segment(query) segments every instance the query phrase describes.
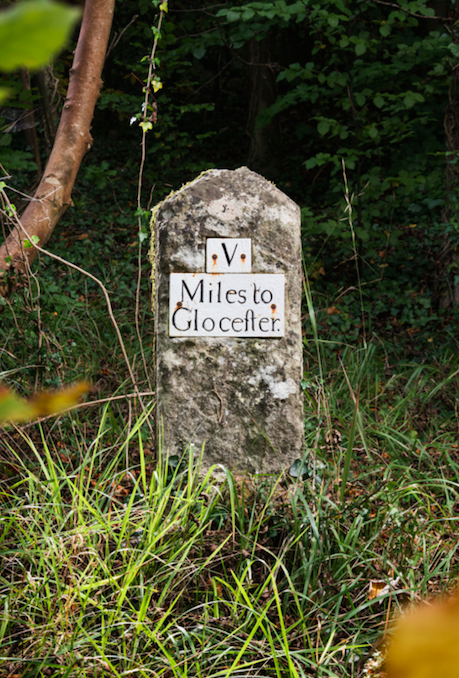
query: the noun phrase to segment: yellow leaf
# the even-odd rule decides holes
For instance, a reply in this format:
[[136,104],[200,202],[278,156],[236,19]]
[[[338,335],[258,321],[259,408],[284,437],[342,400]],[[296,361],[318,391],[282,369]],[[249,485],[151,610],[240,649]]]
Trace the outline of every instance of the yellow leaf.
[[4,387],[0,386],[0,422],[15,422],[26,421],[34,416],[34,408],[26,401],[15,394],[15,393]]
[[416,609],[402,618],[396,626],[393,640],[389,648],[387,666],[387,678],[459,678],[459,601],[457,597],[444,602],[437,602],[432,605],[425,605]]
[[168,11],[168,2],[166,1],[164,2],[162,2],[159,6],[160,11],[164,11],[166,14]]
[[36,395],[29,403],[34,407],[36,416],[46,416],[52,414],[57,414],[77,404],[80,399],[89,389],[89,385],[85,382],[81,382],[72,386],[57,391],[49,392],[43,392]]
[[77,404],[82,395],[89,390],[89,384],[82,382],[75,385],[58,391],[50,392],[44,392],[37,394],[32,400],[26,400],[20,397],[8,388],[0,386],[0,423],[5,422],[23,422],[35,418],[59,413]]

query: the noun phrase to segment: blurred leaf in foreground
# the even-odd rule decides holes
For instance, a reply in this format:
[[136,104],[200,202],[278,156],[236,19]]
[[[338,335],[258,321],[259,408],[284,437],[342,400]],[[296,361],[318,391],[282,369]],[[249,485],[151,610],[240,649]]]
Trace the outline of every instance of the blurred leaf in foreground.
[[387,664],[387,678],[459,678],[459,598],[455,598],[423,607],[418,607],[399,621],[395,629],[394,638],[389,648]]
[[77,404],[82,396],[89,391],[89,385],[83,381],[79,383],[58,391],[38,393],[33,399],[29,400],[22,399],[13,392],[5,387],[0,386],[0,423],[5,422],[23,422],[35,418],[59,413]]
[[78,8],[54,2],[50,0],[24,0],[0,12],[0,70],[11,71],[23,67],[35,70],[47,64],[53,55],[61,49],[81,13]]

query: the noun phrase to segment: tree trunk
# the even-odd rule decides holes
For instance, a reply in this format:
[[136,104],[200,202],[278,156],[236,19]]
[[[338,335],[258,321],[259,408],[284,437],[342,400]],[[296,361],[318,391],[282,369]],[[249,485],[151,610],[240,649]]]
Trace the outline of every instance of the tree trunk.
[[[86,0],[82,24],[70,76],[68,90],[54,144],[43,176],[34,196],[21,218],[22,225],[28,235],[28,239],[31,243],[33,235],[38,237],[40,246],[44,246],[49,239],[61,216],[72,203],[71,194],[78,170],[85,154],[93,144],[90,129],[96,101],[102,84],[101,75],[113,18],[114,0]],[[33,247],[24,249],[23,244],[26,237],[23,231],[16,225],[0,248],[0,269],[6,271],[11,268],[24,271],[26,266],[25,257],[31,264],[38,251]]]

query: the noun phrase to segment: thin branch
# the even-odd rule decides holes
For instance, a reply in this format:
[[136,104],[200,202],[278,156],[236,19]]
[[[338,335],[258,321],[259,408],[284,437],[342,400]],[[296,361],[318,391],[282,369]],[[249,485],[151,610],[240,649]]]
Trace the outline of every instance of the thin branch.
[[433,15],[435,16],[424,15],[415,13],[397,4],[385,1],[386,0],[373,0],[378,4],[389,6],[397,9],[417,18],[427,19],[431,19],[445,21],[449,19],[448,17],[444,17]]

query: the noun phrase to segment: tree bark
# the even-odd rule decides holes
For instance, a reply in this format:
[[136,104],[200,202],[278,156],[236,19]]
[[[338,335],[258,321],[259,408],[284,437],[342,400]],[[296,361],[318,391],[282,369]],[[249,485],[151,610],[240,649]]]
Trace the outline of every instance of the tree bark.
[[32,242],[33,235],[39,237],[39,246],[44,246],[49,239],[61,216],[72,203],[71,193],[82,159],[93,143],[90,128],[96,102],[102,84],[101,75],[112,23],[114,8],[114,0],[86,0],[82,24],[70,76],[68,90],[54,144],[43,176],[34,196],[21,218],[21,223],[29,237],[16,225],[0,248],[0,269],[7,271],[11,268],[24,272],[26,266],[26,257],[31,264],[38,251],[33,247],[23,248],[25,238]]

